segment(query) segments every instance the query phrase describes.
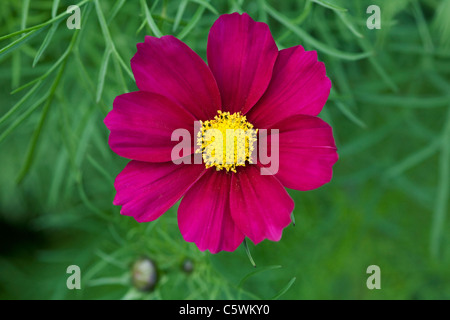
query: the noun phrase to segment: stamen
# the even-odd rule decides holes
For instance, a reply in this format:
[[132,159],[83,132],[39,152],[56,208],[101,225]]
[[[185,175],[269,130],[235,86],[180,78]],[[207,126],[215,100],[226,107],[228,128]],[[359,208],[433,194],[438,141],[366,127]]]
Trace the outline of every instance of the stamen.
[[252,163],[252,153],[254,149],[254,145],[257,139],[257,130],[253,129],[253,125],[247,121],[246,117],[239,112],[231,114],[228,112],[223,112],[219,110],[217,115],[211,120],[201,122],[202,127],[197,136],[197,148],[196,153],[202,153],[203,160],[207,169],[215,165],[217,171],[225,169],[236,173],[236,166],[244,166],[248,163]]

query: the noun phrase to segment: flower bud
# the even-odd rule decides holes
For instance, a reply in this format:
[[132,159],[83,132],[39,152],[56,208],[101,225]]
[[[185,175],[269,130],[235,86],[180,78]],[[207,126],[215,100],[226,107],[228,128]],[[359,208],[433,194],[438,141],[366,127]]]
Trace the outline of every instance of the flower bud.
[[157,270],[154,262],[150,259],[146,257],[142,257],[134,262],[132,269],[132,282],[135,288],[141,291],[151,291],[155,286],[158,280]]
[[189,259],[185,259],[182,266],[183,271],[188,274],[192,273],[194,266],[193,261]]

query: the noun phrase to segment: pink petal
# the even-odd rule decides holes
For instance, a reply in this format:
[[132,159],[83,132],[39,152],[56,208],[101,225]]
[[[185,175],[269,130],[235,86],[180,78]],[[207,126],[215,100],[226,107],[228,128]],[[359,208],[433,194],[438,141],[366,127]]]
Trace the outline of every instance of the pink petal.
[[208,249],[212,253],[216,253],[223,250],[228,251],[233,251],[244,241],[244,235],[236,226],[231,217],[229,199],[231,180],[232,175],[223,171],[216,171],[211,167],[202,177],[186,194],[182,200],[178,212],[178,221],[180,230],[183,236],[186,241],[196,243],[199,249],[203,251]]
[[[338,156],[332,132],[332,128],[325,122],[319,118],[305,115],[297,115],[273,125],[275,128],[279,128],[279,168],[276,177],[285,187],[303,191],[315,189],[330,181],[332,177],[332,167],[338,159]],[[268,147],[271,148],[271,140],[269,135],[269,140]]]
[[256,244],[265,239],[276,241],[280,240],[282,235],[282,231],[291,221],[290,215],[294,207],[294,202],[280,183],[274,176],[268,175],[260,175],[260,168],[254,165],[251,165],[233,175],[231,191],[231,214],[234,221],[241,231]]
[[290,48],[286,49],[280,51],[274,67],[272,79],[267,90],[263,96],[248,114],[248,119],[259,128],[269,128],[274,124],[293,115],[300,114],[306,114],[315,116],[319,114],[328,98],[331,87],[331,81],[326,75],[324,63],[317,61],[317,51],[306,51],[300,46]]
[[145,37],[145,43],[137,43],[137,52],[131,60],[131,65],[136,81],[136,83],[140,90],[158,93],[167,97],[178,103],[194,115],[197,120],[206,120],[212,118],[221,108],[221,103],[219,91],[214,78],[209,68],[201,58],[185,44],[171,35],[159,38],[148,36]]
[[205,171],[204,165],[176,165],[171,162],[159,163],[153,163],[134,161],[129,162],[122,172],[117,177],[114,184],[117,192],[113,204],[122,206],[121,214],[134,217],[139,222],[146,222],[155,220],[164,213],[183,196],[186,191],[198,180]]
[[171,161],[171,154],[172,148],[180,141],[171,141],[171,135],[174,130],[180,128],[186,129],[190,132],[192,138],[194,130],[194,117],[174,102],[158,94],[140,91],[124,94],[115,98],[113,105],[113,110],[109,112],[104,121],[111,132],[109,139],[110,148],[119,155],[126,158],[143,161],[154,162],[160,162]]
[[240,111],[246,113],[261,98],[271,79],[273,66],[277,56],[278,50],[268,27],[265,23],[256,22],[245,13],[241,15],[234,13],[221,15],[211,28],[208,39],[207,52],[208,62],[219,87],[222,99],[223,110],[234,112]]

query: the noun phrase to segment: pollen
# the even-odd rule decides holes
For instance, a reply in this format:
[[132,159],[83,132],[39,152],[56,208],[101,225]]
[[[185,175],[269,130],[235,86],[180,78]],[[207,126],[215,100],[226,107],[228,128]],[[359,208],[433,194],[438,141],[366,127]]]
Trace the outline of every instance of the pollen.
[[224,170],[236,173],[236,167],[245,165],[253,162],[252,155],[257,137],[257,133],[258,129],[254,129],[252,124],[248,122],[246,117],[239,112],[231,114],[230,112],[223,112],[219,110],[217,115],[211,120],[201,121],[201,128],[197,135],[197,146],[196,153],[201,153],[206,168],[215,167],[217,171]]

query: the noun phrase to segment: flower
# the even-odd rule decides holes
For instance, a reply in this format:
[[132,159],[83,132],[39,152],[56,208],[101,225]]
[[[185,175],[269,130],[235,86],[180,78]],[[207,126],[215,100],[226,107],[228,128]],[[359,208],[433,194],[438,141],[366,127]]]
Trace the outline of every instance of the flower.
[[[338,158],[331,127],[317,116],[327,100],[331,86],[324,64],[318,61],[316,51],[305,51],[301,45],[279,51],[266,24],[254,21],[248,14],[233,13],[220,16],[210,29],[207,47],[207,64],[184,43],[170,35],[159,38],[147,36],[144,43],[137,43],[137,52],[130,61],[139,91],[118,95],[104,122],[110,131],[109,144],[112,150],[122,157],[132,159],[115,180],[116,195],[113,204],[122,206],[121,214],[134,217],[139,223],[156,220],[182,197],[178,210],[178,224],[184,239],[197,245],[200,250],[208,250],[212,253],[235,250],[247,237],[256,244],[265,239],[279,241],[284,228],[290,224],[294,203],[284,187],[305,191],[317,188],[330,181],[332,176],[332,167]],[[211,145],[203,140],[208,127],[222,132],[230,128],[238,128],[245,132],[257,129],[279,129],[278,133],[262,138],[270,147],[277,137],[279,144],[279,169],[272,175],[261,175],[262,162],[249,163],[250,150],[258,138],[250,133],[244,146],[231,152],[227,149],[216,148],[216,153],[210,150]],[[195,139],[189,153],[203,152],[203,164],[174,164],[170,151],[179,143],[171,140],[172,131],[179,128],[187,129]],[[194,123],[197,119],[202,121],[199,137],[195,136]],[[227,153],[233,159],[231,164],[222,164]]]

